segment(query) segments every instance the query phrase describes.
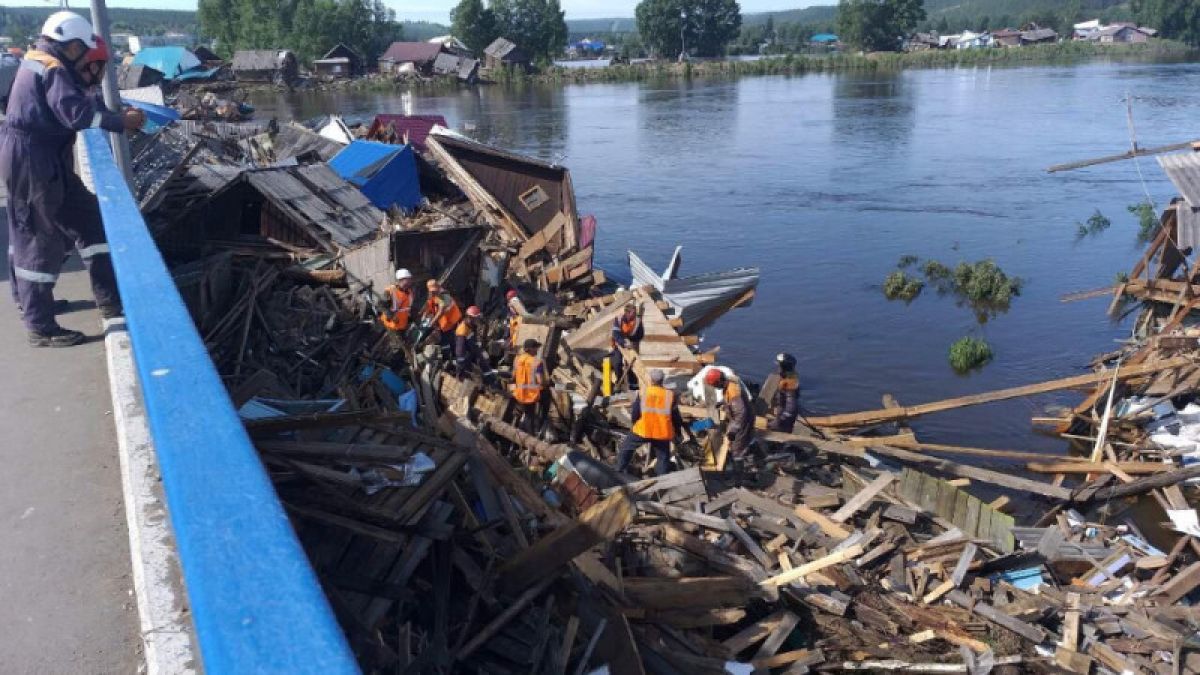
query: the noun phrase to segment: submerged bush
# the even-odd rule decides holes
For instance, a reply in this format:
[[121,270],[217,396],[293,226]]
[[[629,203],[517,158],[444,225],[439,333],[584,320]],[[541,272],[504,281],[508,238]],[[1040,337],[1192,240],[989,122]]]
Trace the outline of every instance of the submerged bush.
[[922,272],[929,281],[941,281],[950,278],[952,271],[949,267],[935,260],[931,260],[926,262],[922,268]]
[[1019,278],[1007,276],[992,260],[988,259],[973,264],[961,263],[954,270],[954,279],[956,291],[966,299],[974,304],[984,303],[989,305],[1003,307],[1008,305],[1014,296],[1019,295],[1021,283]]
[[899,268],[904,269],[912,266],[919,262],[919,256],[908,254],[901,256],[897,265]]
[[1108,229],[1111,225],[1111,220],[1106,217],[1097,209],[1092,216],[1087,219],[1086,223],[1077,223],[1077,239],[1082,239],[1086,237],[1098,235]]
[[949,351],[949,362],[953,369],[960,374],[981,367],[992,359],[994,355],[990,346],[983,340],[971,337],[964,337],[951,344]]
[[1158,234],[1160,223],[1152,203],[1144,201],[1128,206],[1127,210],[1138,218],[1138,234],[1137,239],[1139,243],[1147,243],[1153,240]]
[[914,277],[910,277],[902,271],[898,270],[888,275],[883,284],[884,295],[890,300],[900,299],[909,303],[918,296],[924,285],[922,281]]

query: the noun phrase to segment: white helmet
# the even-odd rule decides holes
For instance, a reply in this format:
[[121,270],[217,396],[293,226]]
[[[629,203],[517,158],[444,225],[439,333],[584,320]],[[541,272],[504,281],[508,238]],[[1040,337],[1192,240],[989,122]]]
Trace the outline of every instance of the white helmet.
[[402,268],[396,271],[395,275],[396,281],[414,278],[412,274],[408,269]]
[[55,42],[66,43],[77,39],[81,41],[90,49],[96,46],[93,36],[93,29],[89,21],[74,12],[66,11],[60,11],[51,15],[42,26],[41,35]]

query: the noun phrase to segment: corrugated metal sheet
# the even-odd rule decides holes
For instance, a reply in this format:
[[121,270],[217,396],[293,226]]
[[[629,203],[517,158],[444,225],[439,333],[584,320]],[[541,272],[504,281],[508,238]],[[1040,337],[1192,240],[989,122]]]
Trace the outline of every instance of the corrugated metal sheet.
[[378,230],[384,214],[370,204],[358,190],[335,174],[325,165],[317,164],[303,167],[287,167],[247,172],[243,175],[247,181],[289,220],[313,236],[322,231],[339,246],[350,246],[372,235]]
[[272,71],[278,69],[281,63],[281,53],[277,50],[240,50],[234,53],[232,64],[233,71],[252,71],[265,70]]
[[513,51],[517,47],[514,43],[504,38],[496,38],[483,52],[488,56],[501,59]]
[[1160,155],[1157,159],[1161,167],[1186,201],[1194,208],[1200,208],[1200,153],[1181,153],[1177,154]]
[[423,42],[393,42],[379,59],[381,61],[388,61],[398,64],[411,62],[417,65],[422,65],[432,62],[442,50],[442,45]]
[[378,114],[373,121],[367,135],[367,139],[389,143],[401,143],[405,137],[420,153],[426,150],[425,142],[434,126],[446,127],[447,123],[444,117],[440,115],[414,115],[410,116],[393,114]]
[[681,261],[680,254],[681,248],[677,247],[664,275],[658,275],[633,252],[628,252],[629,265],[634,282],[633,287],[648,286],[658,290],[662,296],[672,307],[674,317],[682,318],[684,324],[680,332],[686,332],[711,313],[732,302],[747,291],[757,286],[760,274],[759,268],[738,268],[725,272],[709,273],[683,278],[676,277]]

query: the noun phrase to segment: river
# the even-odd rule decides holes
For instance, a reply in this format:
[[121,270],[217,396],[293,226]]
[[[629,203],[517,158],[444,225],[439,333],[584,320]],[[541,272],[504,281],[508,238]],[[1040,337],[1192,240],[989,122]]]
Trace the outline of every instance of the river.
[[[354,118],[381,112],[438,113],[479,139],[569,166],[581,214],[596,214],[599,224],[597,261],[617,277],[628,277],[625,250],[635,250],[654,267],[662,267],[676,243],[684,246],[683,274],[754,265],[763,269],[758,295],[751,307],[730,313],[705,334],[705,346],[721,345],[720,361],[756,378],[766,375],[778,350],[796,353],[808,412],[840,412],[879,407],[884,392],[910,404],[1078,374],[1094,354],[1113,349],[1129,328],[1106,319],[1107,298],[1063,304],[1063,294],[1108,285],[1137,259],[1136,226],[1126,207],[1150,195],[1159,206],[1176,193],[1151,157],[1055,175],[1043,171],[1050,164],[1125,151],[1131,139],[1124,98],[1131,95],[1138,142],[1145,147],[1196,138],[1200,106],[1200,64],[1093,63],[1076,66],[918,70],[869,75],[849,74],[569,86],[483,87],[436,95],[331,92],[257,95],[260,117],[300,118],[335,112]],[[970,310],[928,289],[910,305],[885,300],[880,283],[905,254],[950,264],[989,257],[1027,283],[1009,311],[980,326]],[[913,423],[919,437],[928,442],[1063,453],[1063,442],[1032,434],[1030,419],[1051,404],[1073,404],[1081,397],[1071,393],[1003,402],[931,416]],[[956,375],[946,362],[949,344],[967,334],[985,337],[995,351],[995,361],[969,376]],[[1098,209],[1114,222],[1108,232],[1077,241],[1077,225]]]

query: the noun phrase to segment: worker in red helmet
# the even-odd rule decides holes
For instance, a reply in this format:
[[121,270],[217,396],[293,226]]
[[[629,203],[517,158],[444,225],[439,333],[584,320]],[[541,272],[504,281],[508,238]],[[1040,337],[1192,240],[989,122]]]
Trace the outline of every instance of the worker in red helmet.
[[722,392],[724,405],[728,418],[725,434],[729,444],[729,452],[736,461],[741,461],[755,438],[755,417],[751,400],[749,394],[737,379],[729,377],[719,368],[711,367],[705,375],[704,381],[709,386]]
[[474,366],[478,365],[482,366],[482,355],[477,337],[478,327],[482,317],[482,313],[479,307],[473,305],[468,307],[463,317],[455,329],[455,363],[458,377],[468,374]]

